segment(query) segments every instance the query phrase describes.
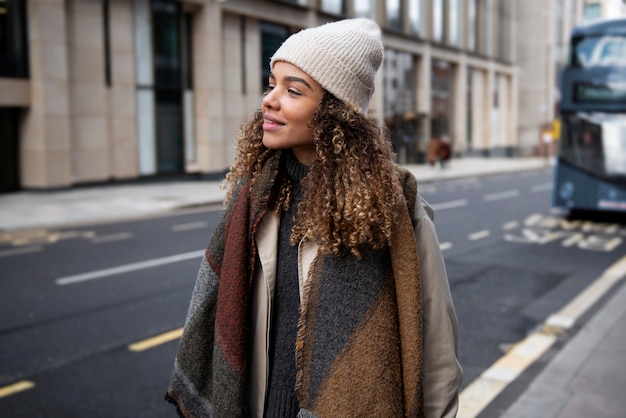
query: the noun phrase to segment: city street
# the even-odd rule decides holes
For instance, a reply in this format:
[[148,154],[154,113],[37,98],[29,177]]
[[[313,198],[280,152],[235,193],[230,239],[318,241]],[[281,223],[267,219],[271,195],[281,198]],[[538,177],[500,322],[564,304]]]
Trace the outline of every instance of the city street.
[[[174,417],[176,411],[163,400],[199,262],[220,214],[219,207],[193,209],[139,219],[55,229],[25,230],[0,234],[0,281],[3,291],[0,297],[0,388],[21,382],[29,388],[0,398],[0,411],[8,417]],[[550,209],[552,169],[546,168],[524,172],[436,181],[421,184],[420,191],[435,209],[435,221],[446,263],[460,328],[460,360],[464,370],[463,390],[508,351],[509,347],[525,338],[555,312],[562,308],[626,252],[626,225],[569,219]]]

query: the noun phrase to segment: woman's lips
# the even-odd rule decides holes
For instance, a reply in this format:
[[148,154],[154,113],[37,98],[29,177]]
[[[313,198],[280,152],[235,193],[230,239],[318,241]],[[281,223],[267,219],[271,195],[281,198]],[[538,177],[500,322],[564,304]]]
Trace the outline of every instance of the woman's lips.
[[281,127],[283,124],[276,119],[270,116],[264,116],[263,129],[266,130],[273,130]]

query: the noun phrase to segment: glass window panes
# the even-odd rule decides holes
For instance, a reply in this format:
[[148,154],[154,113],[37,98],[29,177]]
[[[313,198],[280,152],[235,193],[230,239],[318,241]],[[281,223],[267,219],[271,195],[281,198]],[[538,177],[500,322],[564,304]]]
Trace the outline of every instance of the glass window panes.
[[384,120],[389,129],[393,146],[400,163],[419,163],[420,153],[419,145],[420,141],[419,119],[416,102],[416,71],[414,58],[412,54],[391,49],[386,49],[384,63],[384,89],[383,110],[385,116]]
[[401,31],[402,29],[402,21],[401,4],[401,0],[386,0],[386,7],[387,21],[389,28],[394,30]]
[[411,34],[421,36],[423,36],[424,32],[423,23],[423,0],[409,0],[409,18]]
[[309,0],[277,0],[286,3],[298,4],[299,5],[306,6],[308,1]]
[[373,4],[374,0],[354,0],[353,6],[354,8],[354,13],[355,17],[359,17],[372,18],[374,17],[374,8]]
[[284,40],[286,40],[289,35],[289,31],[287,27],[266,22],[261,22],[260,29],[261,27],[261,56],[262,62],[261,66],[262,70],[262,85],[264,90],[268,87],[270,70],[270,60],[274,53],[280,46]]
[[9,77],[28,77],[28,50],[27,52],[28,41],[25,28],[26,22],[26,2],[19,0],[0,1],[0,77],[4,76]]
[[181,34],[180,25],[181,10],[180,3],[163,0],[154,0],[152,4],[153,41],[154,59],[154,77],[155,85],[162,87],[180,87],[182,82],[181,75],[181,42],[180,38]]
[[329,13],[340,15],[345,14],[345,0],[321,0],[321,7],[322,11]]
[[468,0],[468,14],[467,37],[467,48],[472,51],[475,51],[477,43],[476,42],[477,16],[476,11],[476,0]]
[[586,4],[584,7],[584,17],[588,20],[600,18],[601,14],[601,5],[598,3],[593,3],[591,4]]
[[459,23],[460,25],[459,14],[460,4],[459,0],[448,0],[448,4],[449,8],[448,12],[449,20],[449,36],[450,44],[457,46],[460,40],[459,31]]
[[437,42],[443,42],[444,32],[444,21],[443,23],[444,15],[444,7],[443,0],[434,0],[432,4],[433,10],[433,39]]

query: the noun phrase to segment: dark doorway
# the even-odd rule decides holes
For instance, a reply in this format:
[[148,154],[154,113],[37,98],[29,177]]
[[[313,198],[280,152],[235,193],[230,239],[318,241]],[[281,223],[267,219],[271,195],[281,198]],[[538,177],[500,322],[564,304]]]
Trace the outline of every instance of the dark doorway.
[[4,193],[19,190],[20,186],[19,175],[19,109],[13,108],[0,108],[0,193]]

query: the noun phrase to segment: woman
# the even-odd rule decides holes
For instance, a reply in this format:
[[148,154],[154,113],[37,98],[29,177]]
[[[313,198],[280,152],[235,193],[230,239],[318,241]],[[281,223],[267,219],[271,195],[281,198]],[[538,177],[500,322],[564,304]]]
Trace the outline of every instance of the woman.
[[366,117],[376,74],[382,60],[383,49],[378,26],[368,19],[348,19],[297,32],[285,41],[272,57],[270,82],[259,112],[241,128],[236,159],[226,179],[230,186],[225,214],[213,235],[199,273],[166,399],[176,404],[181,415],[231,417],[455,416],[462,371],[457,360],[457,324],[443,260],[428,206],[418,194],[414,176],[396,166],[389,139],[379,123]]

